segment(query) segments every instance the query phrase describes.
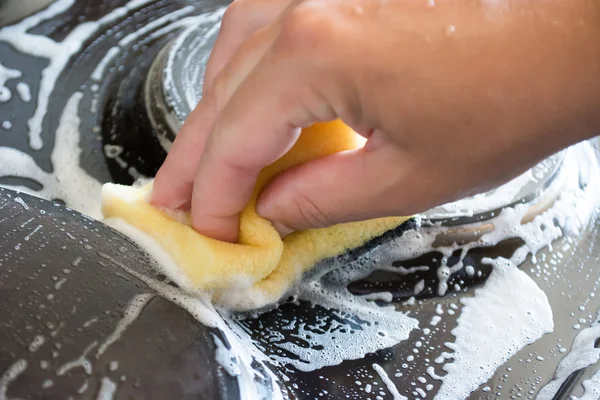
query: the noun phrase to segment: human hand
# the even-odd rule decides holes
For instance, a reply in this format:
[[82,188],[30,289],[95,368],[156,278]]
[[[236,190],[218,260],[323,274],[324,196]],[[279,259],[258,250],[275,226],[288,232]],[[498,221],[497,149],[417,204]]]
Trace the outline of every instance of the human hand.
[[421,1],[391,0],[384,2],[368,0],[236,0],[228,10],[206,72],[204,97],[185,123],[155,181],[152,204],[168,208],[191,208],[193,229],[224,241],[237,241],[238,215],[249,199],[259,171],[285,153],[295,141],[301,127],[339,117],[368,140],[364,148],[319,159],[286,171],[271,182],[261,195],[256,209],[282,232],[392,215],[408,215],[502,184],[557,150],[595,134],[599,121],[600,32],[593,3],[583,0],[546,2],[455,0]]

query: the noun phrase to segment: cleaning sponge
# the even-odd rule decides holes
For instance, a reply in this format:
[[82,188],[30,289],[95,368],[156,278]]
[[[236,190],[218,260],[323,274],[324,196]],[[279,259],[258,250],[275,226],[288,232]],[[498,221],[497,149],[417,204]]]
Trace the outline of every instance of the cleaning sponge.
[[349,249],[361,246],[371,239],[395,228],[406,221],[408,217],[384,218],[352,223],[341,224],[328,228],[308,230],[294,233],[282,240],[269,222],[258,215],[255,209],[258,196],[266,184],[280,172],[309,160],[356,148],[360,145],[360,137],[340,120],[316,124],[303,130],[296,144],[284,156],[261,172],[252,197],[240,215],[239,244],[226,243],[202,235],[191,229],[189,216],[180,212],[178,216],[151,206],[147,201],[151,188],[151,184],[138,188],[107,183],[102,189],[102,212],[105,218],[118,218],[137,228],[160,245],[186,277],[191,286],[211,294],[214,301],[232,309],[243,310],[259,308],[278,301],[296,283],[303,273],[321,260],[342,254]]

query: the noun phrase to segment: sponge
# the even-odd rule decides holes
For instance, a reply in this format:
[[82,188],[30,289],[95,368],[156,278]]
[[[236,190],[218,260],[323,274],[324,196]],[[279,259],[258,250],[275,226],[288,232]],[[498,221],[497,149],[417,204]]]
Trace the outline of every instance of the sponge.
[[304,129],[295,145],[281,158],[261,172],[251,199],[240,215],[239,243],[235,244],[219,241],[200,234],[191,228],[189,214],[183,213],[176,214],[153,207],[147,201],[152,188],[152,183],[140,188],[106,183],[102,189],[102,213],[105,218],[118,218],[135,227],[160,245],[187,280],[187,285],[211,294],[213,300],[223,306],[238,310],[256,309],[279,301],[301,277],[303,273],[322,260],[342,254],[350,249],[362,246],[371,239],[397,227],[410,217],[393,217],[341,224],[326,228],[295,232],[282,240],[269,222],[258,215],[255,208],[257,199],[264,186],[278,174],[287,169],[316,158],[359,147],[362,138],[339,120],[316,124]]

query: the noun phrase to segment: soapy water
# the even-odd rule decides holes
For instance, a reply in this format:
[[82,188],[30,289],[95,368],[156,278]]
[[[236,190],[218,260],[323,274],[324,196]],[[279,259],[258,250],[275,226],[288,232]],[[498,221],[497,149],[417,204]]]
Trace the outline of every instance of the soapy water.
[[584,388],[584,393],[581,397],[573,398],[573,400],[596,400],[600,398],[600,369],[589,379],[583,382],[582,385]]
[[12,93],[6,85],[7,81],[14,79],[20,78],[22,76],[22,72],[18,70],[11,69],[4,66],[0,62],[0,103],[4,103],[9,101],[12,97]]
[[[552,400],[557,392],[564,383],[571,375],[592,365],[600,360],[600,349],[596,347],[596,342],[600,336],[600,315],[598,315],[595,321],[587,328],[582,330],[575,338],[571,347],[571,350],[560,363],[555,374],[552,381],[543,388],[538,394],[536,400]],[[583,398],[599,398],[598,396],[592,397],[588,396],[590,392],[600,393],[600,381],[597,380],[600,376],[600,371],[598,371],[591,381],[584,384],[586,394]]]
[[[228,314],[198,297],[141,275],[115,260],[109,260],[126,272],[144,281],[153,291],[183,307],[202,323],[220,329],[229,343],[214,338],[218,348],[218,360],[228,372],[239,377],[241,396],[251,393],[260,398],[271,398],[280,392],[281,378],[274,375],[270,367],[312,371],[362,357],[406,341],[410,333],[430,323],[408,315],[393,303],[393,294],[381,292],[377,297],[366,298],[352,294],[345,288],[349,282],[360,279],[381,268],[404,276],[417,272],[390,266],[392,262],[413,259],[430,251],[438,237],[446,233],[447,227],[425,225],[421,228],[407,231],[401,236],[381,243],[356,259],[345,256],[324,262],[308,274],[295,289],[296,302],[308,302],[324,310],[316,320],[289,317],[281,314],[280,325],[265,327],[264,340],[254,338],[259,320],[251,317]],[[494,245],[507,238],[518,237],[525,243],[507,260],[488,260],[494,271],[484,286],[476,290],[474,298],[463,300],[457,327],[451,333],[457,338],[439,360],[445,375],[439,376],[431,366],[428,377],[442,382],[438,397],[451,399],[458,394],[465,396],[486,382],[496,369],[523,347],[553,329],[552,311],[543,291],[517,266],[564,234],[577,234],[592,218],[599,201],[593,187],[599,184],[596,155],[590,145],[585,143],[567,150],[561,174],[573,178],[586,175],[587,185],[580,186],[581,179],[566,183],[557,201],[545,212],[524,224],[531,204],[521,204],[504,210],[493,220],[494,230],[471,242],[434,248],[443,255],[442,265],[437,270],[437,294],[444,297],[452,288],[448,283],[453,275],[472,266],[462,263],[472,249]],[[35,190],[25,186],[13,187],[48,199],[62,198],[68,206],[95,217],[99,216],[98,204],[100,183],[80,167],[80,111],[83,92],[74,92],[65,106],[59,122],[52,153],[53,173],[42,170],[28,154],[9,147],[0,147],[0,176],[18,176],[38,181],[43,189]],[[36,101],[36,110],[29,122],[30,148],[37,149],[47,145],[41,138],[42,125],[57,80],[71,58],[104,26],[122,18],[152,1],[134,0],[97,21],[82,23],[60,42],[29,32],[32,27],[67,10],[74,4],[74,0],[59,0],[43,11],[14,25],[0,29],[0,40],[23,52],[50,60],[36,93],[31,93],[27,84],[19,81],[15,90],[22,102]],[[90,77],[93,81],[102,82],[119,53],[143,36],[159,37],[171,31],[220,18],[222,10],[198,16],[188,16],[194,8],[185,7],[151,23],[124,37],[110,49]],[[524,320],[525,330],[505,329],[499,338],[500,350],[491,353],[486,343],[489,326],[502,326],[515,317]],[[7,88],[7,83],[21,78],[23,72],[2,67],[0,71],[0,98],[15,101],[14,92]],[[373,370],[393,398],[404,398],[382,365],[373,364]],[[0,398],[12,380],[27,368],[27,362],[21,359],[0,378]],[[81,357],[64,368],[89,368],[88,358],[101,345],[95,342]],[[525,174],[503,192],[507,197],[536,176]],[[158,256],[159,268],[177,282],[176,270],[164,257]],[[113,226],[135,238],[147,249],[146,239],[113,220]],[[102,395],[110,399],[119,385],[111,381],[103,382]],[[465,212],[473,205],[464,201],[458,205],[446,205],[447,210]],[[133,312],[125,315],[120,329],[125,329],[137,315]],[[419,379],[421,386],[413,389],[420,396],[432,389]],[[461,252],[458,262],[448,267],[448,260],[457,250]],[[585,384],[586,394],[595,392],[594,379]],[[539,393],[553,392],[555,385],[550,385]],[[377,300],[382,298],[393,304],[382,305]],[[476,200],[478,207],[486,200],[478,196]],[[292,333],[295,340],[286,339],[284,334]],[[587,347],[595,332],[586,338]],[[473,372],[472,365],[482,366]],[[263,366],[257,371],[256,362]],[[118,340],[118,332],[111,338]]]
[[[597,200],[592,184],[598,181],[598,171],[592,171],[586,188],[577,188],[580,181],[574,180],[571,188],[560,195],[554,206],[528,223],[521,225],[521,221],[527,215],[530,205],[524,204],[505,210],[493,220],[497,230],[483,236],[476,242],[436,249],[448,257],[460,248],[463,259],[470,249],[480,246],[497,244],[508,237],[520,237],[524,243],[509,260],[485,260],[494,267],[492,274],[484,286],[476,290],[473,298],[461,301],[463,306],[458,322],[458,327],[451,332],[456,338],[455,342],[445,345],[453,352],[443,354],[440,363],[446,373],[443,377],[430,370],[430,375],[443,383],[436,398],[449,399],[465,397],[492,376],[495,370],[520,350],[553,329],[552,312],[545,294],[532,279],[516,266],[528,256],[547,246],[565,232],[575,232],[583,228],[591,217]],[[258,320],[233,317],[228,325],[234,327],[235,339],[246,343],[251,342],[268,357],[267,361],[279,367],[290,366],[302,371],[312,371],[362,357],[377,350],[392,347],[406,339],[412,330],[417,328],[417,320],[405,315],[394,306],[383,306],[347,292],[346,283],[365,276],[389,260],[407,260],[429,251],[436,237],[449,228],[434,226],[405,232],[402,236],[371,249],[366,256],[352,263],[342,257],[318,265],[297,288],[296,301],[314,303],[313,308],[323,307],[323,314],[310,321],[288,309],[290,302],[274,310],[270,316],[278,322],[265,328]],[[119,220],[109,222],[112,226],[132,237],[159,261],[158,269],[176,281],[184,279],[174,275],[175,267],[169,265],[168,256],[156,254],[157,245],[151,240]],[[583,145],[568,150],[575,153],[571,160],[585,160],[595,156],[589,147]],[[411,270],[398,268],[398,273],[404,276],[424,269],[418,267]],[[447,282],[452,273],[448,273],[440,278],[439,286],[448,289]],[[566,163],[565,168],[573,168],[577,171],[579,163]],[[260,330],[262,338],[252,338],[251,334]],[[489,334],[490,330],[496,333],[492,338]],[[541,225],[550,225],[542,230]]]
[[[448,374],[441,379],[442,385],[436,396],[441,399],[450,399],[465,398],[483,382],[487,381],[495,371],[519,350],[553,330],[553,314],[545,294],[532,279],[507,259],[485,260],[495,267],[484,287],[476,290],[474,297],[460,300],[464,307],[458,320],[458,326],[451,332],[456,338],[455,342],[445,344],[452,352],[443,354],[443,359],[453,359],[452,363],[445,364],[442,368]],[[464,379],[452,379],[459,375]],[[511,310],[510,314],[504,311]]]

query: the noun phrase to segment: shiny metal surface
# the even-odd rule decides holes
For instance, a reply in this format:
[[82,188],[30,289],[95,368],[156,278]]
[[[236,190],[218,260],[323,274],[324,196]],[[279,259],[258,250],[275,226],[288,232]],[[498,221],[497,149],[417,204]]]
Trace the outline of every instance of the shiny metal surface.
[[[210,52],[215,42],[222,18],[222,13],[216,13],[215,17],[194,25],[184,30],[175,38],[165,45],[154,60],[146,78],[145,104],[156,134],[167,152],[181,126],[202,96],[203,84],[202,79]],[[493,218],[503,208],[554,195],[549,188],[559,174],[564,154],[560,152],[539,163],[526,173],[501,187],[479,195],[475,199],[438,207],[423,213],[423,218],[432,223],[439,223],[445,226],[460,226]],[[544,208],[532,208],[532,213],[539,212]]]
[[54,0],[19,1],[11,0],[0,0],[0,26],[14,22],[46,7]]
[[[96,399],[103,378],[108,378],[118,384],[118,398],[179,399],[212,399],[235,398],[238,383],[213,361],[215,357],[214,335],[223,340],[218,331],[204,327],[181,308],[161,297],[154,296],[143,309],[140,315],[123,333],[120,339],[112,344],[99,356],[97,351],[117,329],[129,302],[136,296],[152,292],[141,282],[107,261],[106,256],[118,258],[136,271],[152,275],[149,258],[131,241],[102,224],[56,204],[0,188],[0,297],[2,304],[0,308],[0,376],[15,362],[26,360],[27,367],[8,388],[5,398]],[[84,356],[90,364],[64,368]],[[43,342],[35,347],[36,338],[43,338]]]
[[[91,360],[93,373],[87,374],[80,368],[60,376],[56,374],[61,365],[80,356],[91,343],[105,339],[113,330],[128,301],[139,293],[154,293],[142,283],[106,263],[100,252],[119,258],[138,271],[153,275],[148,259],[132,242],[101,224],[62,207],[24,195],[19,195],[28,208],[15,201],[15,193],[0,189],[0,297],[3,301],[0,317],[0,374],[22,358],[27,360],[29,368],[8,387],[8,397],[37,398],[95,398],[105,376],[119,384],[114,398],[233,398],[238,386],[215,361],[213,335],[219,335],[193,320],[189,314],[166,300],[156,296],[144,309],[142,315],[100,359]],[[394,262],[395,267],[430,266],[430,270],[404,275],[380,269],[348,286],[355,295],[386,291],[393,294],[393,305],[417,318],[426,327],[440,305],[459,304],[454,317],[447,316],[425,341],[422,331],[414,330],[409,339],[391,348],[315,371],[305,373],[289,365],[275,372],[286,376],[284,397],[303,399],[375,398],[381,390],[384,399],[393,397],[370,367],[376,362],[386,370],[401,394],[415,398],[413,385],[450,341],[461,310],[460,299],[470,297],[488,278],[492,267],[482,262],[483,257],[509,256],[523,243],[517,238],[509,238],[495,246],[469,250],[463,262],[482,274],[468,275],[463,268],[450,276],[450,290],[441,297],[437,290],[441,254],[436,249],[416,259]],[[143,175],[153,176],[166,154],[158,135],[166,136],[173,127],[146,111],[159,103],[146,95],[161,92],[146,89],[156,81],[147,77],[149,72],[158,62],[157,54],[182,31],[174,30],[152,39],[148,36],[124,49],[112,62],[96,93],[86,91],[81,104],[81,165],[100,181],[133,182],[130,166]],[[555,259],[554,269],[542,274],[530,257],[520,267],[546,292],[554,313],[555,331],[521,350],[496,371],[469,399],[531,398],[551,379],[565,353],[558,352],[559,344],[568,349],[579,330],[572,328],[583,317],[587,325],[600,308],[600,252],[599,223],[596,219],[577,235],[559,239],[536,254],[537,259]],[[241,315],[236,322],[247,329],[266,354],[280,355],[289,341],[311,346],[296,337],[297,330],[284,328],[325,321],[323,329],[334,326],[355,326],[352,316],[340,321],[333,311],[301,301],[291,301],[259,316]],[[70,62],[57,83],[42,135],[51,142],[67,98],[75,91],[93,84],[89,77],[109,49],[117,44],[119,38],[99,32]],[[35,105],[11,102],[0,105],[0,122],[9,118],[20,135],[0,135],[0,145],[27,151],[43,169],[51,171],[50,147],[31,152],[26,143],[27,122]],[[64,15],[41,24],[35,29],[59,40],[82,20],[95,20],[126,1],[78,2]],[[192,5],[196,14],[213,11],[223,2],[157,1],[148,3],[125,23],[118,22],[118,30],[128,34],[159,16]],[[553,188],[560,188],[558,174],[561,158],[557,156],[537,185],[517,195],[516,203],[533,201],[533,215],[554,201]],[[4,63],[23,66],[34,92],[39,74],[47,61],[25,55],[0,42],[0,60]],[[555,398],[567,399],[582,394],[581,382],[600,368],[599,362],[570,376]],[[487,228],[466,225],[483,220],[471,217],[467,220],[447,218],[446,225],[455,224],[458,234]],[[369,262],[369,246],[342,257],[339,262],[347,264]],[[368,394],[355,381],[366,374],[378,390]],[[37,334],[46,336],[46,343],[33,353],[28,349]],[[121,146],[120,160],[106,156],[105,146]],[[439,381],[428,380],[433,386],[428,395],[431,399],[440,387]],[[419,340],[427,344],[417,356],[413,351]],[[414,286],[423,279],[425,288],[415,296]],[[1,176],[0,184],[14,183],[15,177]],[[553,256],[568,244],[575,252],[561,251],[561,257]],[[446,265],[452,266],[460,256],[454,253]],[[119,361],[118,370],[110,371],[110,361]],[[417,227],[411,222],[395,235]],[[585,176],[569,176],[585,185]],[[20,179],[20,184],[36,187],[36,183]],[[263,332],[280,332],[280,337],[265,336]],[[53,386],[43,388],[46,378],[53,380]],[[82,394],[78,393],[87,379],[89,387]],[[39,223],[40,231],[25,240]],[[99,320],[84,329],[83,325],[95,318]],[[440,245],[457,238],[440,238]],[[424,220],[422,232],[432,229]],[[22,225],[33,217],[40,221]],[[386,243],[387,237],[369,245]],[[42,370],[41,360],[51,363]],[[80,257],[78,268],[70,265]],[[52,337],[61,321],[64,326]],[[55,289],[62,278],[68,279]],[[415,304],[406,303],[414,296]]]

